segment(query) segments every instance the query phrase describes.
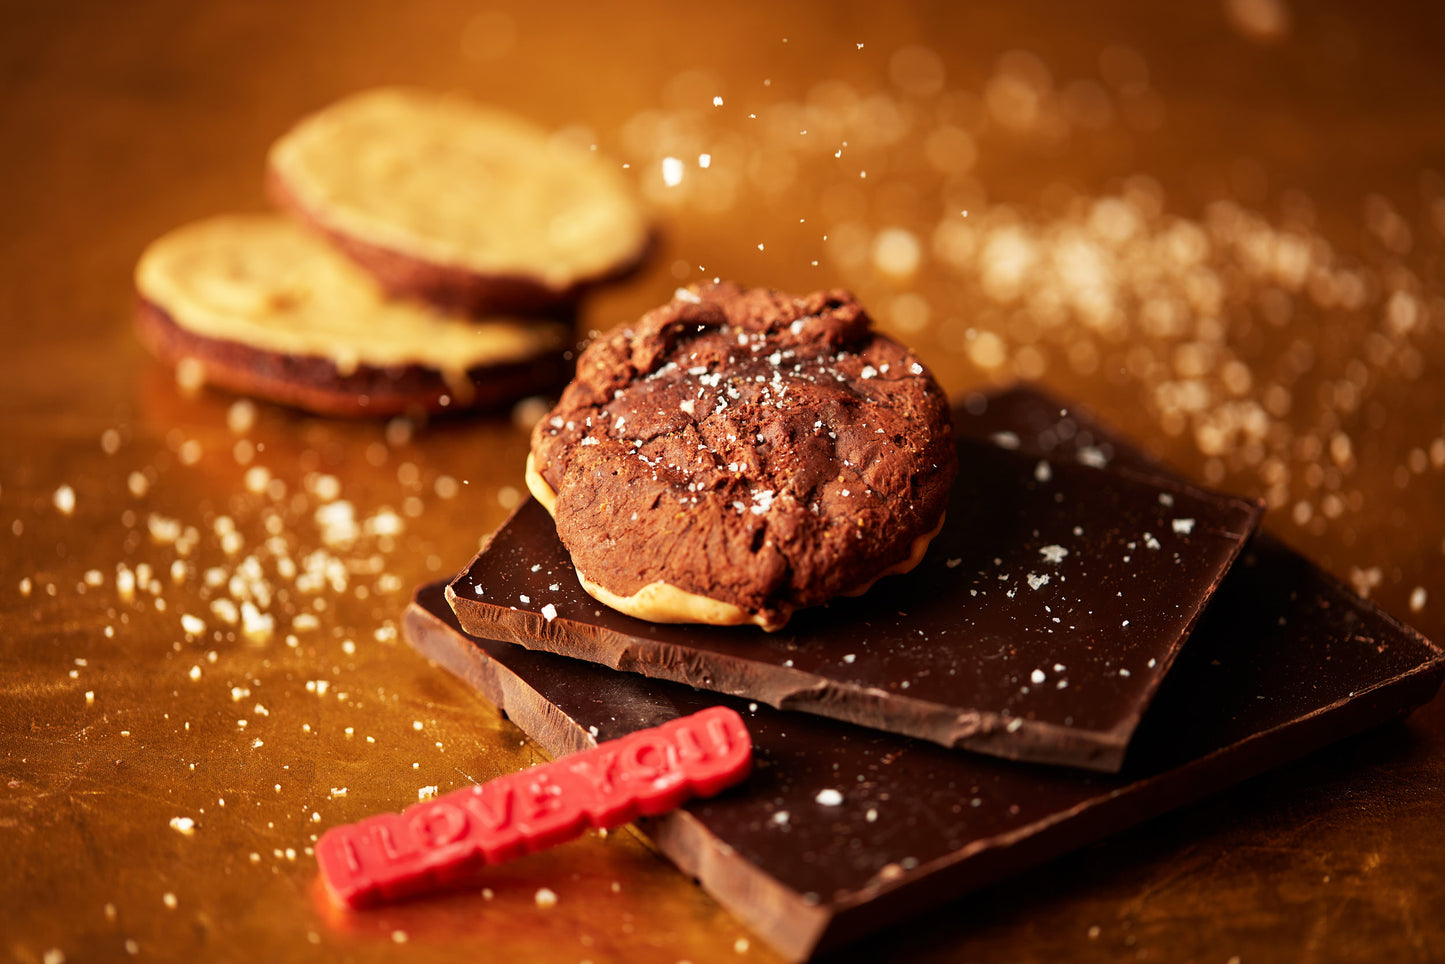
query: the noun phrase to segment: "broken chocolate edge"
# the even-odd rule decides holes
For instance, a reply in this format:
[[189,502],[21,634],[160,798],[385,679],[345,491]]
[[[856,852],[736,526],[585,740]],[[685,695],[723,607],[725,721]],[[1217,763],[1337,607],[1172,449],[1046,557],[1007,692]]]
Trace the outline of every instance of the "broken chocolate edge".
[[[706,684],[702,677],[739,675],[751,662],[728,655],[692,651],[688,660],[649,659],[643,654],[665,654],[673,645],[625,635],[560,616],[549,622],[533,611],[507,609],[458,594],[453,585],[466,578],[477,556],[446,587],[445,597],[466,632],[565,657],[582,659],[614,671],[627,672],[738,698],[752,699],[779,710],[804,712],[855,725],[1012,760],[1070,766],[1103,772],[1117,772],[1124,762],[1130,737],[1143,713],[1138,713],[1111,731],[1087,731],[984,711],[959,712],[952,707],[897,694],[882,699],[868,686],[825,679],[810,673],[769,666],[776,678],[795,679],[797,686],[784,688],[781,695],[756,689],[746,692],[727,692]],[[573,645],[564,649],[547,645],[554,635],[567,638]],[[1200,605],[1189,622],[1190,629],[1204,608]],[[1021,721],[1015,731],[1007,732],[1009,723]]]

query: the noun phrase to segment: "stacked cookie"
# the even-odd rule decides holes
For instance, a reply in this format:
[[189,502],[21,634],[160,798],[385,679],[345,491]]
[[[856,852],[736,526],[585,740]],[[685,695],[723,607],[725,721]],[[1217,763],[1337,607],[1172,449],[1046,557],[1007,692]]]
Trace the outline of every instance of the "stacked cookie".
[[819,291],[802,297],[722,282],[680,291],[674,300],[591,344],[579,361],[577,375],[554,410],[535,427],[526,471],[530,491],[553,516],[584,590],[613,609],[644,620],[781,628],[796,609],[818,606],[837,596],[862,594],[883,576],[912,570],[941,526],[956,465],[947,398],[912,351],[872,329],[868,314],[846,290]]
[[138,335],[161,360],[185,366],[209,384],[329,416],[375,416],[492,407],[562,384],[569,370],[576,303],[587,290],[636,268],[648,249],[650,229],[644,212],[617,168],[594,154],[564,145],[524,121],[458,97],[397,88],[359,93],[304,119],[271,148],[267,171],[269,194],[287,214],[223,215],[181,227],[148,246],[136,269]]

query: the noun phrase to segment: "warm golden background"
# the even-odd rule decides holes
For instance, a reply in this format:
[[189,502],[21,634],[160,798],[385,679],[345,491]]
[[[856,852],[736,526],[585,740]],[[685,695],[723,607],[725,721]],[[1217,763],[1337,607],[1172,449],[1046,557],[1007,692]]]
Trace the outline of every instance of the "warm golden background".
[[[1184,3],[685,4],[326,3],[11,3],[0,36],[0,628],[0,953],[14,961],[165,960],[772,960],[759,941],[627,833],[595,837],[499,870],[487,895],[451,895],[341,921],[317,902],[309,846],[323,828],[533,763],[539,753],[471,691],[414,656],[396,634],[412,585],[460,567],[521,496],[525,414],[420,425],[340,424],[179,388],[130,335],[130,269],[145,242],[190,218],[259,206],[266,146],[299,115],[363,86],[400,82],[470,91],[628,163],[666,229],[660,255],[642,275],[588,303],[586,327],[604,329],[666,299],[677,284],[718,276],[790,289],[847,284],[932,364],[950,393],[1025,376],[1084,403],[1201,481],[1268,500],[1270,529],[1431,638],[1445,639],[1445,57],[1445,17],[1433,4],[1236,0]],[[1445,708],[1441,705],[1047,867],[858,948],[859,958],[1019,961],[1361,961],[1445,959]],[[539,886],[559,895],[550,909],[533,902]]]

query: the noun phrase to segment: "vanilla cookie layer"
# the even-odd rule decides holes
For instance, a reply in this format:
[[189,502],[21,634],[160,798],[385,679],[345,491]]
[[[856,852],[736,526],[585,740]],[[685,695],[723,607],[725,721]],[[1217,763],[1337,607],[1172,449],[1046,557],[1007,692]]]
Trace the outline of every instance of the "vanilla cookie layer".
[[563,143],[526,121],[457,96],[405,89],[379,89],[353,95],[305,119],[274,145],[268,163],[290,202],[326,230],[429,263],[490,275],[531,278],[558,291],[610,274],[636,261],[648,245],[649,227],[639,203],[617,167],[589,152]]
[[529,360],[561,348],[568,338],[567,326],[557,323],[491,319],[483,321],[439,312],[418,303],[388,298],[371,277],[305,230],[278,215],[226,215],[188,224],[158,239],[145,251],[135,271],[139,296],[164,311],[177,325],[199,336],[285,355],[318,357],[330,361],[343,376],[362,366],[381,367],[415,365],[439,371],[448,381],[465,382],[469,369]]

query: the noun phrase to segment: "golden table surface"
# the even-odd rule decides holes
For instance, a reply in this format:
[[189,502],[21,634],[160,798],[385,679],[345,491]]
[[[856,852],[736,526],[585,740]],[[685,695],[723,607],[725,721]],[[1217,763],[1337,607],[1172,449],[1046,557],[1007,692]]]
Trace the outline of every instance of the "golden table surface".
[[[642,274],[587,303],[584,327],[604,329],[666,299],[677,284],[718,276],[794,290],[845,284],[930,362],[951,393],[1025,377],[1088,405],[1195,478],[1270,502],[1267,527],[1428,636],[1445,639],[1445,176],[1445,66],[1441,10],[1420,4],[1227,0],[1186,4],[742,4],[156,3],[11,4],[0,32],[0,331],[0,863],[0,957],[21,962],[112,960],[773,960],[766,946],[629,833],[594,836],[497,870],[490,888],[339,918],[318,899],[309,848],[323,828],[534,763],[541,754],[473,692],[413,654],[396,632],[411,586],[460,567],[521,496],[526,412],[423,424],[338,423],[179,387],[130,334],[131,267],[146,241],[190,218],[263,205],[260,170],[267,144],[301,114],[360,87],[399,82],[470,91],[627,163],[666,231],[659,254]],[[858,947],[857,957],[993,961],[1365,961],[1445,959],[1445,704],[1419,713],[1031,873]],[[682,160],[680,183],[663,178],[663,157]]]

